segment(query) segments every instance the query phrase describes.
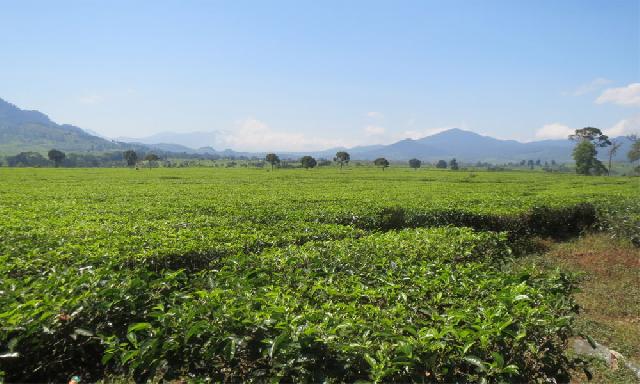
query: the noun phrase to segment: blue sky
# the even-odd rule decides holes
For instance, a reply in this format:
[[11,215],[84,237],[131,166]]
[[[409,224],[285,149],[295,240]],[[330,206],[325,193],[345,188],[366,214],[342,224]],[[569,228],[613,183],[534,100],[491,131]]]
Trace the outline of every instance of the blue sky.
[[618,135],[640,130],[640,1],[511,1],[108,1],[0,1],[0,97],[23,108],[42,110],[57,122],[74,124],[111,137],[141,137],[164,131],[217,131],[220,139],[214,145],[244,150],[299,150],[389,142],[408,137],[421,137],[453,126],[501,138],[529,140],[564,136],[570,130],[592,125]]

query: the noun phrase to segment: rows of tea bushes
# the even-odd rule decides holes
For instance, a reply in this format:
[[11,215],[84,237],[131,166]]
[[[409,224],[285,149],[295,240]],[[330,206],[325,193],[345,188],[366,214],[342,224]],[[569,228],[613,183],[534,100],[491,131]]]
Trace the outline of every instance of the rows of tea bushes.
[[[515,247],[533,235],[564,237],[598,226],[618,236],[633,239],[638,235],[637,183],[625,178],[592,178],[512,173],[459,174],[448,172],[286,171],[171,169],[133,170],[0,169],[0,373],[10,381],[64,381],[77,370],[88,381],[119,374],[136,379],[194,377],[231,381],[278,379],[285,381],[440,381],[515,380],[561,376],[566,367],[560,353],[570,329],[572,283],[565,275],[510,274],[500,268]],[[422,229],[422,227],[471,227],[467,229]]]
[[598,206],[598,225],[600,229],[606,231],[616,238],[627,240],[636,246],[640,248],[640,194],[631,198],[619,200],[608,201]]
[[9,380],[41,380],[77,370],[95,379],[103,372],[126,375],[137,379],[195,377],[228,381],[278,379],[286,381],[390,381],[517,380],[556,377],[567,369],[562,353],[570,328],[573,309],[571,280],[563,275],[539,276],[532,272],[513,275],[500,268],[511,256],[505,236],[487,232],[479,233],[466,229],[444,228],[374,234],[357,239],[311,242],[304,245],[270,249],[256,254],[239,254],[219,260],[212,268],[191,274],[183,270],[156,272],[144,264],[125,269],[106,261],[98,267],[66,268],[46,275],[4,279],[3,287],[11,288],[1,296],[2,339],[16,357],[0,360]]

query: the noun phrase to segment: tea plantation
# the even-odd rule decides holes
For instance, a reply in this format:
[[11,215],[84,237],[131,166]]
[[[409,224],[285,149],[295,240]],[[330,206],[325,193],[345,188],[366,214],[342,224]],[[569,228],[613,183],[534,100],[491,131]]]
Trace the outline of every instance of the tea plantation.
[[567,238],[596,228],[640,245],[640,184],[637,178],[593,177],[525,172],[483,172],[361,168],[268,171],[257,169],[0,169],[0,381],[63,381],[77,373],[87,382],[118,376],[137,381],[183,379],[200,381],[367,382],[536,381],[565,378],[571,363],[564,355],[575,312],[573,277],[560,272],[542,273],[533,269],[513,272],[504,266],[527,250],[533,236]]

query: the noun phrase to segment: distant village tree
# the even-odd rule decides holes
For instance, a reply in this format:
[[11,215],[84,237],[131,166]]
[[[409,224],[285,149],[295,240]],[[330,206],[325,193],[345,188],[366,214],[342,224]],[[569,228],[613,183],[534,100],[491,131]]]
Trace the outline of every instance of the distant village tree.
[[532,160],[528,160],[527,164],[531,170],[532,169],[534,168],[534,161]]
[[270,153],[266,155],[265,160],[266,162],[271,164],[271,169],[273,170],[275,166],[275,165],[280,163],[280,159],[279,158],[276,154],[272,153]]
[[128,166],[133,166],[137,163],[138,157],[137,153],[132,150],[128,150],[123,152],[123,156],[126,161]]
[[340,164],[340,168],[342,169],[343,165],[348,164],[350,160],[350,154],[344,151],[340,151],[336,153],[334,160],[334,161]]
[[308,169],[313,168],[317,165],[317,161],[311,156],[303,156],[301,159],[301,163],[303,168]]
[[445,169],[447,168],[447,162],[444,160],[439,160],[436,164],[436,168]]
[[418,159],[414,158],[409,160],[409,166],[414,169],[416,170],[421,167],[421,163],[423,163]]
[[48,152],[48,156],[49,160],[53,161],[55,167],[58,167],[66,157],[65,153],[56,149],[52,149]]
[[374,160],[374,165],[381,167],[384,172],[385,167],[389,167],[389,161],[385,158],[381,157]]
[[451,170],[458,170],[459,168],[459,166],[456,159],[454,158],[450,161],[449,166]]

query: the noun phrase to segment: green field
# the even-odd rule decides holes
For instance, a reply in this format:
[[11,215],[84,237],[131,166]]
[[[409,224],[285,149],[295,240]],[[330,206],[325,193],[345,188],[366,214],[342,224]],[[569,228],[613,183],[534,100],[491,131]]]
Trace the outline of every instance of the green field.
[[222,381],[270,380],[291,381],[523,381],[565,376],[569,365],[563,355],[566,342],[573,330],[575,280],[563,273],[505,269],[510,260],[527,250],[532,237],[568,238],[588,229],[604,229],[614,237],[640,242],[640,184],[637,178],[579,176],[533,172],[477,172],[366,168],[301,170],[213,169],[0,169],[0,376],[9,381],[65,380],[76,371],[89,381],[116,376],[139,380],[189,378]]

